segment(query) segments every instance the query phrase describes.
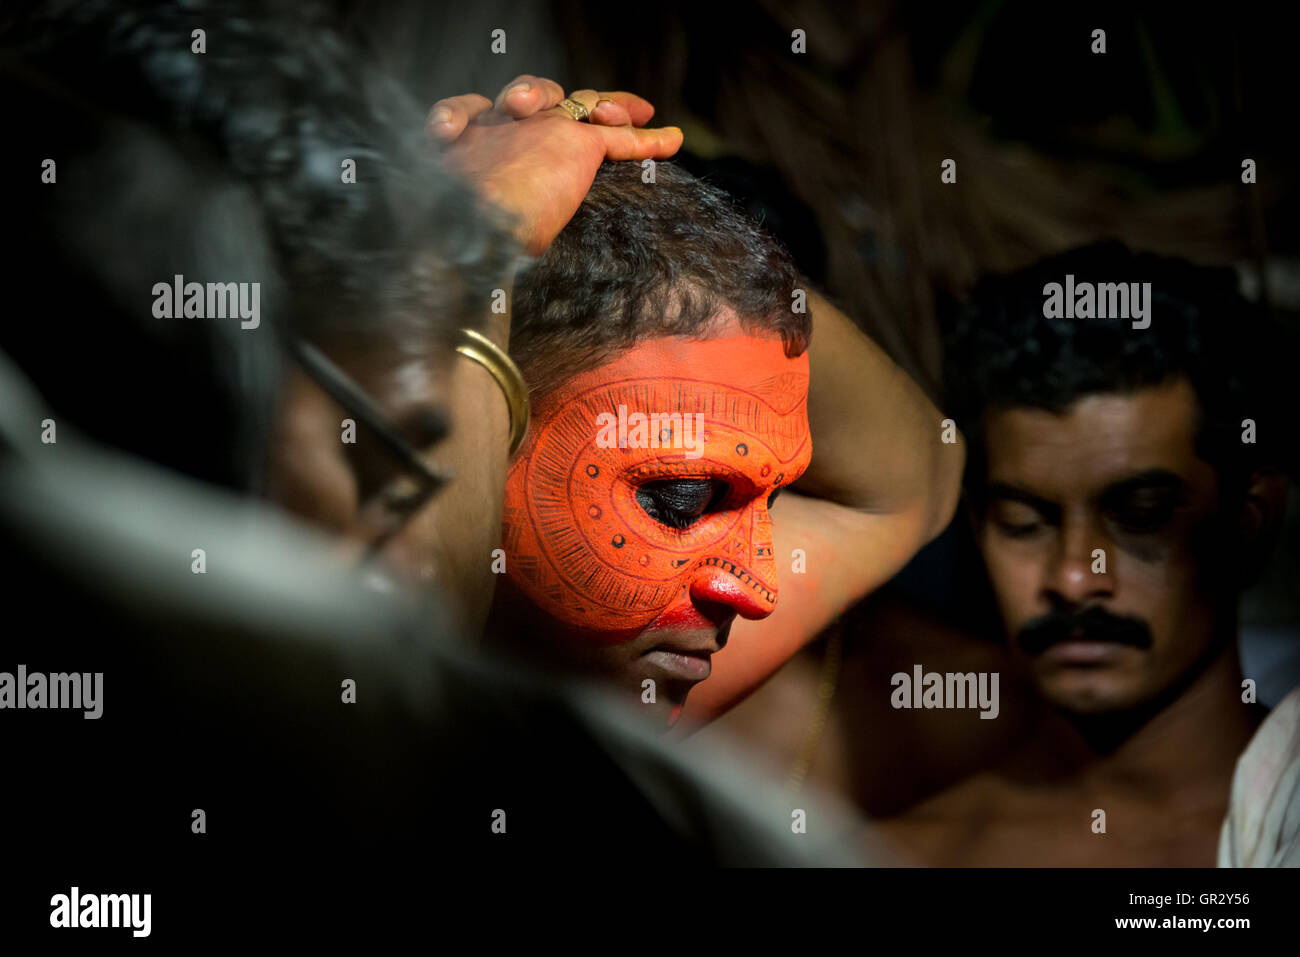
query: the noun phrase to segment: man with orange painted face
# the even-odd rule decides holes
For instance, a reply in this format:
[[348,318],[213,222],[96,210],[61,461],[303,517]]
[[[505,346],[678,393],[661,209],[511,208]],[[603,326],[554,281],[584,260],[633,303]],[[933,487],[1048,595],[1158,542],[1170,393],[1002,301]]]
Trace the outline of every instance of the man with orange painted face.
[[947,524],[955,508],[964,453],[960,440],[943,442],[942,417],[917,386],[845,317],[806,288],[783,249],[734,209],[725,195],[670,164],[660,164],[651,183],[638,164],[605,164],[578,212],[540,261],[515,284],[510,348],[531,389],[533,424],[508,473],[503,520],[504,577],[497,589],[489,631],[529,657],[611,680],[627,698],[667,725],[677,722],[693,687],[688,716],[705,719],[739,701],[851,604],[888,578]]

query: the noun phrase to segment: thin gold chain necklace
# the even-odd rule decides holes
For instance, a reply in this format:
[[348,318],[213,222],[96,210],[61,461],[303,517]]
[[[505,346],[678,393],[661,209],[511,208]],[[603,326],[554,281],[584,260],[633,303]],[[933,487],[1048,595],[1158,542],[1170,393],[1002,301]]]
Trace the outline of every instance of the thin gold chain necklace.
[[795,761],[790,770],[787,780],[787,787],[792,795],[799,793],[820,745],[838,683],[842,660],[842,632],[839,623],[827,641],[822,661],[812,716],[806,729]]

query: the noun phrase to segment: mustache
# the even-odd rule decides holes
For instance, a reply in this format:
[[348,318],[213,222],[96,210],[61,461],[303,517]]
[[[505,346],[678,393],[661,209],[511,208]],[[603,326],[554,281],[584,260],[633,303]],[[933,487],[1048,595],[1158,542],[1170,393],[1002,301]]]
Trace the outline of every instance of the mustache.
[[1025,654],[1036,655],[1055,645],[1080,636],[1084,640],[1113,642],[1141,649],[1151,648],[1152,638],[1149,626],[1140,619],[1115,615],[1095,606],[1077,612],[1056,609],[1027,623],[1019,632],[1018,642]]

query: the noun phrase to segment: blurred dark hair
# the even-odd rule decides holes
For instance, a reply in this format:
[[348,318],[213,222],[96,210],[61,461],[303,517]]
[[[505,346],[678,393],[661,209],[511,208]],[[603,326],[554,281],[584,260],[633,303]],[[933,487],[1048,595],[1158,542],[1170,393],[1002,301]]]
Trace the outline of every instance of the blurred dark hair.
[[640,163],[604,163],[579,210],[541,258],[515,284],[510,348],[535,394],[545,394],[574,372],[648,338],[673,336],[706,337],[721,308],[730,306],[747,329],[780,335],[789,356],[800,355],[807,347],[811,331],[810,314],[792,311],[792,291],[803,285],[788,254],[758,226],[739,213],[728,195],[670,163],[658,163],[653,184],[643,182]]
[[[27,148],[5,151],[11,231],[23,239],[18,269],[31,301],[13,313],[34,318],[5,330],[3,343],[56,408],[102,439],[216,482],[246,487],[258,470],[256,447],[265,440],[274,386],[272,342],[277,331],[345,348],[381,346],[401,356],[426,356],[462,325],[477,323],[515,254],[513,242],[463,185],[442,169],[423,133],[423,113],[401,89],[367,65],[366,56],[327,25],[318,6],[217,0],[123,5],[88,0],[74,4],[29,4],[24,18],[5,11],[3,77],[12,141]],[[260,281],[264,328],[243,330],[232,320],[156,320],[151,315],[151,286],[179,274],[193,281]],[[45,156],[58,161],[57,184],[40,182],[40,163]],[[196,29],[205,31],[206,53],[191,52]],[[356,163],[355,183],[343,182],[343,160]]]
[[[1236,273],[1149,254],[1135,254],[1116,241],[1076,248],[1010,274],[985,277],[950,324],[945,337],[945,407],[969,438],[968,487],[978,492],[985,477],[983,415],[990,409],[1025,405],[1060,413],[1076,400],[1094,393],[1122,393],[1186,377],[1200,401],[1197,452],[1218,470],[1226,488],[1238,487],[1253,470],[1263,466],[1290,467],[1285,441],[1290,439],[1279,361],[1287,352],[1281,330],[1238,294]],[[1083,282],[1151,282],[1150,327],[1136,330],[1128,318],[1045,318],[1045,283],[1064,283],[1067,274],[1074,274],[1076,287]],[[1249,418],[1256,422],[1256,444],[1242,443],[1242,420]]]

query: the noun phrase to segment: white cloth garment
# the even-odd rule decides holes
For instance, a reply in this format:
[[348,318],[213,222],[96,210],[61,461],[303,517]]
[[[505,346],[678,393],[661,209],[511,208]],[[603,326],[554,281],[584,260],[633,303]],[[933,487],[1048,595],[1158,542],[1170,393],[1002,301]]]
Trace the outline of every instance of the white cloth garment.
[[1300,688],[1295,688],[1285,697],[1261,725],[1238,761],[1233,778],[1228,812],[1221,831],[1217,863],[1219,867],[1300,867]]

